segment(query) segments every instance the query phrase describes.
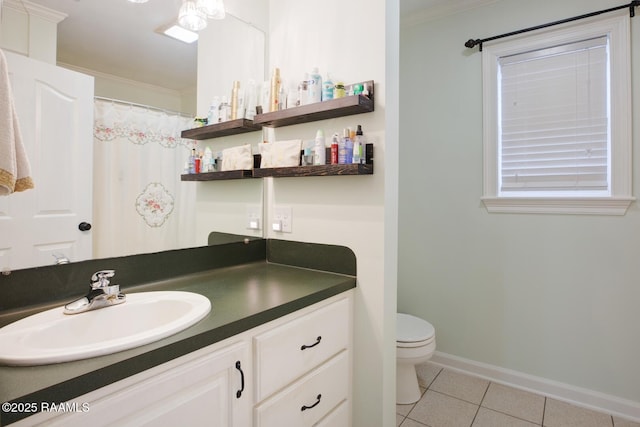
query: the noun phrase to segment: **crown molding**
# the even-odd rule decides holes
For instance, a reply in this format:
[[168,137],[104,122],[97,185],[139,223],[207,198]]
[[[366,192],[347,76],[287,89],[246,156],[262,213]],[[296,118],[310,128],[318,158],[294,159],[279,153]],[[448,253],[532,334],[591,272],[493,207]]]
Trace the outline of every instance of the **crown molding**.
[[18,12],[26,14],[30,16],[35,16],[51,22],[57,24],[69,16],[67,14],[36,4],[27,0],[3,0],[3,8],[11,9]]

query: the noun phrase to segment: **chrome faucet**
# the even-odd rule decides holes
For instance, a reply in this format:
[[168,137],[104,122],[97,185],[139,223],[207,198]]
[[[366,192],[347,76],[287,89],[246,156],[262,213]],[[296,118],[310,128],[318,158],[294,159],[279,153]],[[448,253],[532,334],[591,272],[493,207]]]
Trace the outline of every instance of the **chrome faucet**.
[[64,310],[64,314],[75,314],[102,308],[123,303],[126,301],[126,297],[119,289],[119,285],[111,285],[109,281],[115,274],[115,270],[102,270],[93,274],[91,278],[91,289],[87,295],[72,302],[65,305]]

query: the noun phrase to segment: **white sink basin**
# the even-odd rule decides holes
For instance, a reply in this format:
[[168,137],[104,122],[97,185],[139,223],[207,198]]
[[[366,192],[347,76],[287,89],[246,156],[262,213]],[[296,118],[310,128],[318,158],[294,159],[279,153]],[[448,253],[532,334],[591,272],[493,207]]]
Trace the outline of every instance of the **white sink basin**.
[[63,313],[63,307],[59,307],[33,315],[10,324],[0,329],[0,364],[29,366],[71,361],[109,354],[147,344],[161,339],[186,329],[206,316],[212,307],[209,299],[196,293],[177,291],[159,291],[127,294],[125,303],[69,316]]

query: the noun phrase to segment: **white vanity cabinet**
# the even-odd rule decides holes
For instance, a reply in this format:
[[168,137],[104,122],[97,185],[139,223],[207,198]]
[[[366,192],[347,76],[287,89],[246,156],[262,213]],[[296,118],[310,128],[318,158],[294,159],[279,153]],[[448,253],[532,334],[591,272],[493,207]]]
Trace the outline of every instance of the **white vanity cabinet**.
[[[12,424],[12,427],[42,425],[62,427],[107,426],[190,426],[225,427],[310,426],[345,427],[351,425],[353,291],[347,291],[274,320],[217,343],[71,400],[79,410],[71,413],[41,412]],[[86,411],[82,411],[83,404],[88,404]]]
[[351,402],[352,302],[350,298],[342,298],[258,335],[254,338],[255,384],[257,406],[254,411],[254,427],[297,426],[313,426],[330,416],[335,420],[326,425],[349,425]]
[[42,412],[13,424],[17,426],[43,425],[60,427],[113,426],[167,426],[250,427],[251,423],[252,393],[248,380],[251,370],[250,346],[244,341],[222,347],[216,344],[142,372],[133,376],[74,399],[69,403],[77,409],[68,413]]

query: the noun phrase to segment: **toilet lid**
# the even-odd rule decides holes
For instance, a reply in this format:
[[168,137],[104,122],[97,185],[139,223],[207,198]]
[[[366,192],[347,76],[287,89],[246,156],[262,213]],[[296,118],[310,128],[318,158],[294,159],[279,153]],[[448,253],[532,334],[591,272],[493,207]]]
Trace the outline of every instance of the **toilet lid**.
[[435,328],[428,322],[420,318],[407,314],[401,313],[397,313],[397,336],[396,340],[399,342],[416,342],[429,340],[435,336]]

